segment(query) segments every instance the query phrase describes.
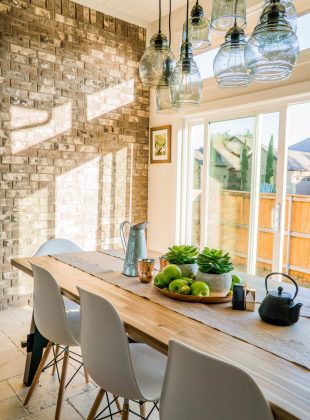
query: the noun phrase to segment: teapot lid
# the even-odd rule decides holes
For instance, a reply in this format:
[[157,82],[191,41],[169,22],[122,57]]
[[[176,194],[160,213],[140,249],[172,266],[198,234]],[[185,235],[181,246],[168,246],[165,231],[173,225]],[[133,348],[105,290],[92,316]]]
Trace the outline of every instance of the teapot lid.
[[283,289],[283,287],[279,286],[277,291],[270,291],[269,290],[268,295],[278,299],[289,300],[287,299],[291,300],[292,299],[292,295],[288,292],[284,292]]
[[[267,295],[277,299],[288,300],[294,300],[296,297],[298,293],[298,285],[294,279],[286,274],[282,273],[274,272],[269,274],[268,274],[265,279],[265,286],[267,294]],[[277,291],[269,291],[268,288],[268,279],[274,275],[279,275],[283,276],[287,278],[294,284],[295,288],[295,293],[293,298],[291,294],[287,292],[283,292],[283,287],[279,286]]]

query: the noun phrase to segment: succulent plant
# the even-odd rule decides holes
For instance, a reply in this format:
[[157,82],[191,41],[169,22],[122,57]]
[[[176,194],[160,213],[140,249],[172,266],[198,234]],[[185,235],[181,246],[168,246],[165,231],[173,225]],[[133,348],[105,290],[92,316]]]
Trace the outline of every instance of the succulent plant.
[[197,256],[197,263],[199,271],[204,273],[221,274],[229,272],[233,270],[233,265],[230,258],[229,253],[224,254],[222,250],[215,249],[211,249],[207,247]]
[[171,265],[172,264],[180,265],[187,264],[192,264],[196,262],[196,259],[198,254],[198,250],[196,247],[188,245],[181,245],[179,246],[175,245],[173,246],[168,248],[169,252],[165,254],[165,257]]

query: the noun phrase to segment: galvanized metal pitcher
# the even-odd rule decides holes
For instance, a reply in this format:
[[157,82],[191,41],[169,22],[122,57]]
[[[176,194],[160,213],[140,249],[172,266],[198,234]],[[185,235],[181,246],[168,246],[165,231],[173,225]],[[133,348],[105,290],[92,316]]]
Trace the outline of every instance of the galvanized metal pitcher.
[[[122,243],[125,253],[125,259],[124,263],[123,274],[134,277],[138,276],[138,270],[137,265],[138,259],[147,257],[146,239],[145,234],[145,229],[149,222],[146,221],[138,224],[133,224],[128,221],[123,221],[120,226],[120,234]],[[126,242],[124,230],[126,224],[128,224],[130,228],[128,242]]]

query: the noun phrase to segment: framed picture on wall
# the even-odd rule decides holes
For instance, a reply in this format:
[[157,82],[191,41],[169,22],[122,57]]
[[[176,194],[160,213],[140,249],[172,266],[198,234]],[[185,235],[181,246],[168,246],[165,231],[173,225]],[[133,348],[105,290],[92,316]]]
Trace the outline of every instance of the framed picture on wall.
[[155,163],[171,163],[171,125],[164,126],[156,127],[150,129],[150,163],[154,164]]

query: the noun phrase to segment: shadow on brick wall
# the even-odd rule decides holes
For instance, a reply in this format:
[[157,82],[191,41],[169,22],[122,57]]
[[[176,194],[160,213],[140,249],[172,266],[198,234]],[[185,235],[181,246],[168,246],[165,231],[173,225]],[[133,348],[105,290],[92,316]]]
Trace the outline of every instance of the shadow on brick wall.
[[32,255],[45,240],[55,237],[63,237],[73,240],[85,249],[100,249],[120,246],[118,226],[122,220],[145,220],[147,213],[148,115],[149,101],[149,90],[141,85],[138,75],[138,62],[145,46],[145,30],[64,0],[60,10],[59,3],[47,1],[32,3],[28,1],[6,1],[0,6],[1,58],[0,88],[1,92],[1,207],[2,277],[0,289],[0,305],[25,303],[32,294],[29,279],[11,268],[9,260],[13,257]]

